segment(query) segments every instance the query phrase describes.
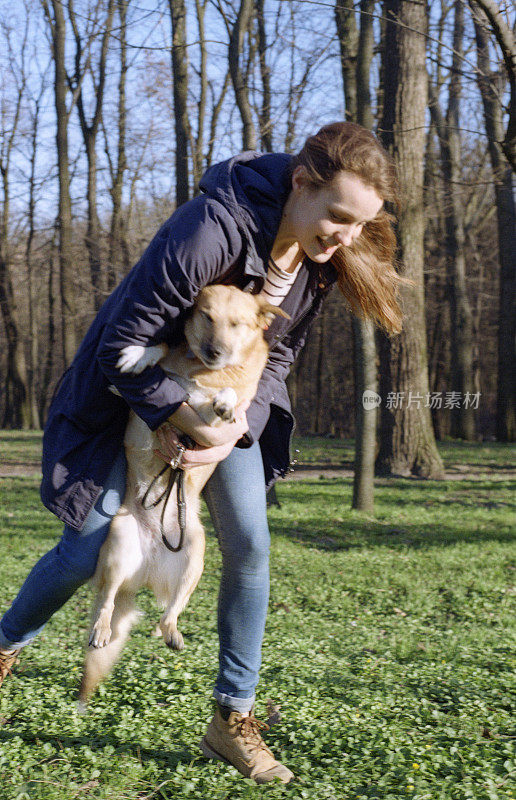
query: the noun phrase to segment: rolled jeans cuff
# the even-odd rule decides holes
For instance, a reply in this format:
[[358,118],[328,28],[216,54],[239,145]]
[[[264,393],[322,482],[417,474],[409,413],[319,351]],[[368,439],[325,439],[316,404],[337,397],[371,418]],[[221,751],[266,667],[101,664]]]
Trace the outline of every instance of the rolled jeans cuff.
[[5,635],[0,624],[0,649],[8,650],[19,649],[31,643],[36,636],[39,631],[38,631],[18,642],[11,642]]
[[212,697],[216,700],[218,704],[231,709],[240,713],[249,713],[255,704],[255,695],[248,698],[237,698],[220,692],[214,688]]

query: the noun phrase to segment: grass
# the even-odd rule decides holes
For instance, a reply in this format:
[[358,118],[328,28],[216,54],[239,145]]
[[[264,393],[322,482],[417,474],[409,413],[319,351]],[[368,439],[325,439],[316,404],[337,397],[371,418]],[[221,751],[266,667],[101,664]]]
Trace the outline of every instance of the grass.
[[[208,535],[205,574],[180,622],[187,648],[178,655],[148,635],[158,616],[151,596],[141,594],[142,617],[118,666],[83,717],[76,712],[75,698],[91,599],[88,588],[80,590],[25,653],[15,678],[6,680],[0,698],[0,800],[103,800],[269,798],[464,800],[516,799],[515,698],[516,637],[514,628],[516,556],[514,540],[514,486],[509,468],[510,448],[497,444],[459,445],[449,442],[440,449],[448,469],[462,467],[461,479],[442,482],[407,480],[381,481],[376,491],[376,516],[370,519],[350,510],[351,478],[281,482],[277,490],[282,507],[269,510],[272,536],[271,598],[256,716],[266,718],[265,700],[281,705],[282,720],[266,736],[271,747],[297,775],[296,784],[258,787],[225,765],[205,761],[196,747],[211,713],[210,694],[216,668],[215,610],[220,561],[214,536]],[[0,525],[2,608],[6,608],[34,560],[54,544],[61,526],[39,503],[36,476],[1,479]],[[300,440],[303,462],[348,463],[350,442]],[[12,462],[37,462],[37,436],[1,434],[0,445]]]

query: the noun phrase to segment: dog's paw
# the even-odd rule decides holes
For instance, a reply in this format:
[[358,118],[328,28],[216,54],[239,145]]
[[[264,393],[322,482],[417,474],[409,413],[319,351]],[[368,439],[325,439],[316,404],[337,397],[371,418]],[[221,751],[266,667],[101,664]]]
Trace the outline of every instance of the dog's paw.
[[145,347],[138,345],[128,345],[120,351],[120,355],[116,367],[123,373],[140,374],[145,368],[154,366],[163,357],[164,351],[163,346],[158,345],[154,346]]
[[77,713],[82,716],[88,713],[88,706],[87,701],[80,699],[76,701],[76,705]]
[[235,391],[231,388],[225,388],[218,392],[213,401],[213,410],[223,421],[232,422],[235,420],[235,411],[237,403],[237,397]]
[[90,634],[89,642],[89,646],[96,648],[101,648],[106,646],[109,644],[111,637],[111,627],[98,620],[94,625]]
[[116,365],[120,372],[138,374],[145,368],[144,360],[145,362],[145,349],[143,346],[135,345],[129,345],[121,350],[120,353],[119,359]]
[[171,649],[179,651],[184,648],[184,640],[182,635],[179,630],[175,629],[174,630],[163,632],[163,637],[166,645]]

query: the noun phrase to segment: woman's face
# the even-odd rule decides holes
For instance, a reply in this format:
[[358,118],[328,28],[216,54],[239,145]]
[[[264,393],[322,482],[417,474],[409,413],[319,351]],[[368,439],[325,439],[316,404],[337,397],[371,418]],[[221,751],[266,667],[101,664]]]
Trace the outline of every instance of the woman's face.
[[353,173],[344,171],[337,173],[331,183],[321,188],[313,188],[308,182],[305,168],[299,165],[293,172],[290,215],[290,231],[308,257],[318,263],[326,263],[339,247],[347,247],[359,236],[365,224],[374,219],[383,206],[383,201],[374,188],[366,184]]

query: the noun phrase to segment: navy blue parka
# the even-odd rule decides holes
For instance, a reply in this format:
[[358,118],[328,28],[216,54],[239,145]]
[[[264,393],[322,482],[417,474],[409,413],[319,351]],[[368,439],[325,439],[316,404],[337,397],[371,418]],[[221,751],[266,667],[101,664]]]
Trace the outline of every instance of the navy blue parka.
[[[71,527],[80,530],[98,497],[115,458],[122,445],[130,407],[155,431],[187,398],[184,390],[157,365],[137,375],[124,374],[115,368],[121,349],[129,344],[150,345],[165,342],[172,347],[182,340],[185,320],[202,286],[217,283],[232,284],[256,293],[262,287],[271,250],[290,189],[290,156],[283,154],[259,154],[248,151],[208,169],[201,182],[201,195],[179,207],[160,229],[134,268],[105,302],[90,327],[72,363],[59,382],[51,404],[43,439],[41,498],[45,506]],[[255,397],[247,412],[249,431],[239,444],[246,447],[259,439],[268,486],[288,470],[290,439],[294,424],[285,382],[290,367],[303,344],[308,330],[337,276],[331,264],[319,265],[306,258],[282,306],[292,319],[276,317],[266,333],[271,351]],[[120,391],[120,398],[108,390],[111,383]]]

